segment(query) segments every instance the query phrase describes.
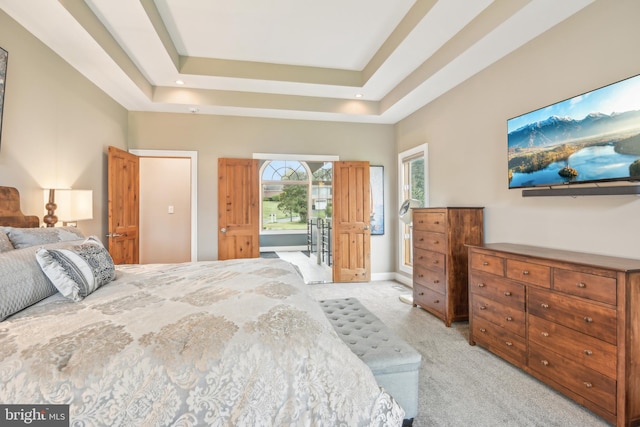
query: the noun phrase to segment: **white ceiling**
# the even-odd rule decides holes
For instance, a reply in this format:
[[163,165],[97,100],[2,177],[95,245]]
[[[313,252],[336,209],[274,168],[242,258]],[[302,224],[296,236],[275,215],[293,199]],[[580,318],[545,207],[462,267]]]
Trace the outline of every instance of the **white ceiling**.
[[583,8],[595,0],[206,0],[0,0],[0,7],[9,15],[124,107],[129,110],[377,123],[395,123]]

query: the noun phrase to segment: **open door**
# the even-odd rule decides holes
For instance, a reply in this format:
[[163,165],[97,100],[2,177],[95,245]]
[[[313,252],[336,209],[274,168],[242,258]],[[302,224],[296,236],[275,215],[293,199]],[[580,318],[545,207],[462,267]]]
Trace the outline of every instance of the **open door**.
[[218,162],[218,259],[222,260],[242,258],[258,258],[260,249],[259,236],[259,217],[260,213],[259,196],[259,161],[252,159],[238,159],[220,158]]
[[108,231],[108,246],[110,254],[115,264],[139,264],[139,158],[123,150],[109,146],[108,151]]
[[334,253],[333,282],[369,282],[371,275],[370,264],[370,177],[369,162],[359,162],[339,161],[334,163],[333,170],[333,247]]

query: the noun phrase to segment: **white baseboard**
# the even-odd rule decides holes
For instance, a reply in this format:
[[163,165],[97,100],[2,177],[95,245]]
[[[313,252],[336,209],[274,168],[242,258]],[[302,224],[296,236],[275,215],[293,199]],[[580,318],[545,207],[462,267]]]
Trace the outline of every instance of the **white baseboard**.
[[396,273],[394,273],[394,277],[393,280],[395,280],[410,288],[413,288],[413,282],[412,278],[402,274]]

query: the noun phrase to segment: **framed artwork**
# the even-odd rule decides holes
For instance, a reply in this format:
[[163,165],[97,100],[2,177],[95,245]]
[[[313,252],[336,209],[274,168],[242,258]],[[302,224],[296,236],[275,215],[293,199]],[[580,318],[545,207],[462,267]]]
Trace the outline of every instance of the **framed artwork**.
[[370,219],[371,235],[383,235],[385,226],[384,221],[384,166],[370,166],[370,186],[371,200]]
[[4,101],[5,85],[7,68],[8,56],[8,52],[0,47],[0,143],[1,141],[2,131],[2,127],[3,107]]

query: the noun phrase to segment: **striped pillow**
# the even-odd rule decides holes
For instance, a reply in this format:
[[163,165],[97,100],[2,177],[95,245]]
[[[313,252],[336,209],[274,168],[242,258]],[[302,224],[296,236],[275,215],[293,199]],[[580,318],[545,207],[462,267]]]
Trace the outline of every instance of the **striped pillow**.
[[91,236],[80,244],[62,249],[51,249],[41,248],[36,253],[37,261],[45,274],[62,295],[74,301],[80,301],[100,287],[115,279],[115,268],[112,258],[97,237]]

